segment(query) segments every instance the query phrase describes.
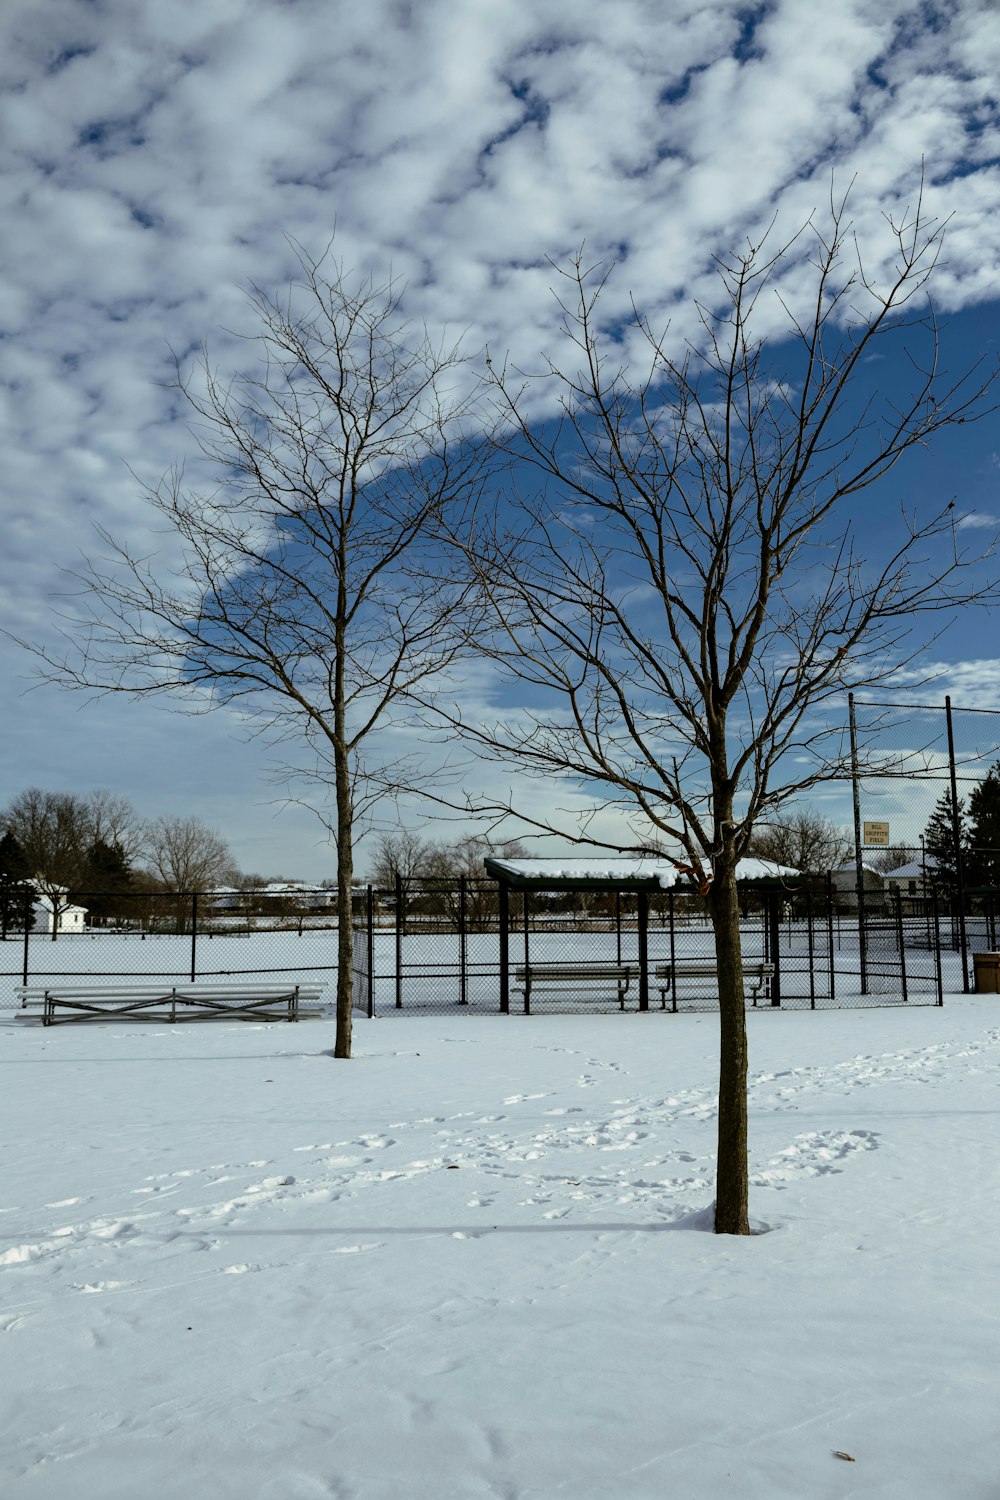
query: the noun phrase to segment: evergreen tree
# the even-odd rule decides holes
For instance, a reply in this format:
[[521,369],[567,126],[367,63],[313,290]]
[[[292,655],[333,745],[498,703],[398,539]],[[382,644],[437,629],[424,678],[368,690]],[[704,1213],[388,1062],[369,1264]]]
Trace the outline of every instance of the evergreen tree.
[[97,839],[88,848],[79,887],[72,892],[72,900],[87,906],[89,923],[101,925],[111,919],[125,915],[129,908],[128,899],[122,900],[132,888],[132,872],[125,855],[119,844]]
[[[924,833],[924,847],[928,873],[942,895],[949,900],[956,895],[958,887],[958,861],[956,854],[951,792],[948,788],[937,801]],[[968,864],[970,842],[968,820],[963,799],[958,798],[958,833],[959,851],[964,869]]]
[[20,927],[23,919],[24,909],[28,904],[27,896],[29,871],[27,861],[16,837],[8,829],[0,839],[0,939],[6,939],[9,929],[13,927]]
[[970,831],[970,852],[967,870],[967,884],[972,887],[1000,888],[1000,761],[997,761],[983,780],[971,791],[969,799]]

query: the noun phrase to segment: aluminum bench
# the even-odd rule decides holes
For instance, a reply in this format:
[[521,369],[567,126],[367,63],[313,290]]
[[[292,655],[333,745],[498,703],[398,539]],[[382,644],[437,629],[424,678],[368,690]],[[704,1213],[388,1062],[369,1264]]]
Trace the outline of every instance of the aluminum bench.
[[515,984],[523,991],[524,1014],[530,1013],[531,996],[535,991],[544,990],[579,995],[581,986],[589,993],[601,988],[606,994],[610,989],[615,993],[621,1010],[625,1009],[625,997],[633,978],[639,976],[637,963],[531,963],[515,968]]
[[[657,963],[653,971],[655,987],[660,991],[661,1009],[666,1009],[667,993],[671,994],[673,1011],[677,1011],[677,981],[685,979],[718,979],[718,967],[714,958],[676,960],[672,963]],[[752,991],[752,1005],[756,1006],[761,991],[770,994],[770,983],[775,973],[775,963],[748,959],[742,963],[744,982]]]
[[20,986],[17,991],[22,1007],[42,1006],[42,1024],[48,1026],[75,1021],[116,1019],[120,1018],[171,1022],[213,1018],[297,1021],[302,1008],[318,1006],[325,984],[260,984],[231,979],[223,983],[162,982],[121,985],[90,985],[59,983]]

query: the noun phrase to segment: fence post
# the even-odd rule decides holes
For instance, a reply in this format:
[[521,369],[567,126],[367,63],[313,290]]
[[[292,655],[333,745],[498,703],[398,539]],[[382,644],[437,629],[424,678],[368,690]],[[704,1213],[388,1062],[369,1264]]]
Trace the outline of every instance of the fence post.
[[678,1009],[677,1000],[675,911],[673,886],[668,891],[669,944],[671,981],[672,1011],[676,1014]]
[[190,972],[191,983],[195,982],[196,974],[197,915],[197,907],[198,901],[197,892],[191,892],[191,949]]
[[467,878],[464,874],[459,876],[459,986],[460,990],[459,1005],[468,1005],[467,946]]
[[867,955],[867,937],[862,854],[859,772],[854,694],[849,692],[849,722],[855,846],[856,894],[858,925],[861,990],[862,995],[868,994]]
[[29,979],[29,938],[33,903],[30,895],[25,894],[24,899],[23,924],[23,945],[22,982],[26,985]]
[[374,1018],[375,1013],[374,1002],[374,890],[370,883],[366,889],[366,902],[367,979],[368,990],[367,1001],[367,1012],[368,1018]]
[[943,1005],[943,979],[941,949],[941,941],[939,919],[939,912],[936,887],[932,885],[931,892],[934,938],[933,949],[935,961],[935,974],[937,986],[937,1005]]
[[904,933],[902,915],[902,896],[898,887],[893,893],[895,909],[897,943],[899,954],[903,1004],[908,1002],[908,994]]
[[529,1007],[530,985],[528,976],[530,963],[529,925],[529,888],[525,886],[521,889],[522,905],[523,951],[523,962],[525,970],[524,1006],[525,1015],[529,1013]]
[[649,899],[647,890],[639,889],[637,896],[638,955],[639,969],[639,992],[638,1007],[640,1011],[648,1011],[649,1007],[648,935],[648,919]]
[[403,976],[403,936],[406,917],[404,889],[401,874],[397,871],[395,877],[395,1007],[402,1008],[403,1000],[402,994]]
[[812,891],[807,889],[806,896],[808,944],[807,943],[808,954],[810,999],[810,1009],[815,1011],[816,1003],[814,933]]
[[956,873],[957,896],[959,907],[959,942],[962,956],[963,992],[968,993],[970,988],[965,917],[965,890],[957,790],[957,776],[954,743],[951,697],[946,695],[945,702],[951,795],[952,831]]
[[834,917],[834,894],[832,876],[832,872],[827,872],[827,912],[828,934],[829,972],[829,995],[832,1002],[836,997],[836,986],[835,973],[836,949],[839,948],[839,941],[835,944]]

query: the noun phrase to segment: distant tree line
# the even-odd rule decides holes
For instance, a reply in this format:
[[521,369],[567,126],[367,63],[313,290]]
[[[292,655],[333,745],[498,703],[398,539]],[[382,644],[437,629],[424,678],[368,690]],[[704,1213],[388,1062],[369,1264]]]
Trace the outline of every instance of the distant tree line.
[[15,795],[0,812],[0,930],[5,937],[10,926],[23,921],[26,892],[43,897],[53,912],[53,937],[68,906],[85,903],[91,924],[126,917],[138,897],[210,889],[222,883],[236,883],[240,878],[227,843],[216,831],[195,817],[163,816],[151,821],[142,820],[128,799],[101,788],[84,795],[30,787]]
[[[402,902],[404,923],[407,913],[443,917],[453,924],[459,922],[459,904],[464,901],[464,923],[471,931],[488,924],[496,918],[498,898],[495,882],[485,880],[484,859],[490,855],[513,858],[521,857],[527,852],[518,840],[495,843],[480,835],[469,835],[450,844],[425,840],[412,830],[400,829],[379,835],[369,867],[369,876],[373,885],[388,893],[399,893]],[[460,889],[464,878],[465,890]]]

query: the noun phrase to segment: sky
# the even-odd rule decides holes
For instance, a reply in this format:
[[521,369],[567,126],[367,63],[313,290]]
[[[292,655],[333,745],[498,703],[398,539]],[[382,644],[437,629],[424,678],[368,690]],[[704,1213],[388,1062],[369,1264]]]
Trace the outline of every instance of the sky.
[[[753,6],[680,0],[611,0],[605,4],[469,0],[355,6],[251,0],[32,2],[6,5],[0,81],[4,242],[0,248],[1,628],[44,638],[81,552],[96,553],[95,523],[149,555],[171,555],[139,492],[194,449],[170,381],[173,352],[186,364],[207,341],[212,364],[226,371],[244,357],[233,335],[250,327],[247,284],[279,291],[295,268],[293,240],[317,255],[332,240],[346,265],[401,277],[410,316],[535,367],[558,340],[553,268],[583,244],[592,259],[617,266],[603,307],[614,320],[634,301],[679,339],[694,328],[693,300],[713,297],[711,258],[776,217],[791,232],[853,180],[851,211],[860,247],[875,267],[885,242],[884,212],[914,202],[924,162],[926,210],[950,223],[933,290],[951,367],[997,357],[1000,250],[1000,9],[995,3],[846,0],[834,8],[790,0]],[[0,640],[0,677],[8,724],[0,742],[0,799],[31,783],[62,791],[112,786],[148,817],[195,814],[221,830],[243,869],[319,881],[334,863],[320,824],[272,775],[279,758],[224,710],[194,718],[123,700],[85,701],[55,689],[31,689],[31,660]],[[999,514],[1000,436],[993,417],[945,442],[900,478],[930,502],[957,497],[968,531],[987,530]],[[992,646],[995,616],[975,615],[926,646],[922,692],[1000,708],[1000,652]],[[496,686],[478,676],[468,691],[497,703]],[[450,839],[460,828],[435,829],[414,811],[423,832]],[[889,489],[876,504],[896,507],[901,495]]]

